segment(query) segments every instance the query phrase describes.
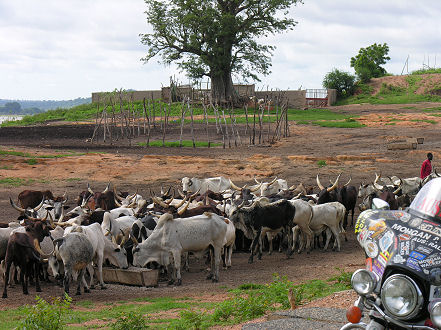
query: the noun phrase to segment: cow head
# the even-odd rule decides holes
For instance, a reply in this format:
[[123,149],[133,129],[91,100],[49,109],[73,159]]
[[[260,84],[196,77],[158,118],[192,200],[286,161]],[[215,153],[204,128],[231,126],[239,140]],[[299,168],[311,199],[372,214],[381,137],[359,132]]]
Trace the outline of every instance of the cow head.
[[193,192],[198,189],[196,188],[195,187],[195,182],[197,181],[193,180],[196,178],[189,179],[191,178],[185,177],[181,179],[183,192],[185,194],[188,192]]
[[44,204],[44,200],[43,198],[40,204],[33,208],[29,208],[25,209],[17,206],[13,201],[11,198],[9,198],[11,206],[18,211],[23,215],[32,217],[36,218],[40,215],[38,215],[38,211],[41,209]]
[[326,188],[320,183],[319,177],[318,173],[316,179],[318,187],[319,187],[320,191],[318,195],[318,199],[317,204],[321,204],[329,202],[337,201],[337,196],[336,191],[335,191],[338,186],[338,182],[341,175],[341,173],[340,173],[335,181],[331,186]]

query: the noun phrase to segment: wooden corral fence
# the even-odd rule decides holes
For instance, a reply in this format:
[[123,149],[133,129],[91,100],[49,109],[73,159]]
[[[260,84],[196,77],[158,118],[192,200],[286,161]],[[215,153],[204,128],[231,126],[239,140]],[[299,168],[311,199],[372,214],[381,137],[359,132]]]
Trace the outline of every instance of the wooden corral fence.
[[[213,103],[207,94],[201,100],[195,101],[188,97],[183,98],[180,102],[171,102],[171,99],[166,103],[154,98],[153,92],[150,99],[145,97],[141,102],[134,102],[133,93],[121,90],[110,93],[101,93],[96,104],[97,109],[93,134],[91,138],[91,143],[96,143],[102,138],[102,143],[117,144],[127,144],[131,146],[134,141],[147,147],[151,146],[153,136],[158,142],[158,136],[164,147],[168,141],[167,136],[171,130],[179,130],[179,146],[183,145],[184,136],[191,136],[192,145],[196,148],[196,141],[206,141],[209,148],[213,142],[221,139],[223,148],[242,145],[255,145],[270,144],[284,137],[290,136],[288,121],[288,102],[283,91],[276,91],[269,93],[265,99],[260,99],[247,97],[243,98],[243,108],[236,108],[229,104],[218,105]],[[196,136],[195,124],[198,124],[198,131],[200,136]],[[199,128],[203,126],[203,131]]]

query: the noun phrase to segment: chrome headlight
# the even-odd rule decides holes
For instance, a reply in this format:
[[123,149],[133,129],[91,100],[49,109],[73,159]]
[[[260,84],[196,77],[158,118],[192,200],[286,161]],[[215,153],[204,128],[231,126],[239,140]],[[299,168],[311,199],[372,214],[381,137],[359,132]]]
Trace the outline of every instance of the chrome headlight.
[[356,293],[362,296],[372,293],[376,286],[377,282],[376,276],[371,272],[367,270],[363,269],[358,269],[360,270],[355,271],[352,276],[351,279],[351,284]]
[[433,324],[434,325],[438,328],[440,328],[441,326],[441,301],[436,301],[431,307],[429,313],[430,311],[430,317]]
[[405,320],[415,317],[421,309],[423,304],[423,297],[421,291],[413,280],[408,276],[400,274],[395,274],[386,279],[381,290],[381,300],[387,314],[394,317]]

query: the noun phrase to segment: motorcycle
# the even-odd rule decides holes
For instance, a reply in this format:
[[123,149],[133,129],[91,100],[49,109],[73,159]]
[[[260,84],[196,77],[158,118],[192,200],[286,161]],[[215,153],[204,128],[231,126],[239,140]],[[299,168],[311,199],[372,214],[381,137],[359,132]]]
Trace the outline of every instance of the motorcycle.
[[[391,210],[375,201],[372,209],[364,211],[359,215],[355,227],[358,242],[365,251],[366,257],[366,268],[357,270],[353,274],[351,280],[352,287],[359,297],[347,311],[346,315],[349,322],[340,330],[353,329],[441,329],[441,178],[436,178],[424,185],[407,210]],[[369,323],[361,322],[362,316],[368,312]]]

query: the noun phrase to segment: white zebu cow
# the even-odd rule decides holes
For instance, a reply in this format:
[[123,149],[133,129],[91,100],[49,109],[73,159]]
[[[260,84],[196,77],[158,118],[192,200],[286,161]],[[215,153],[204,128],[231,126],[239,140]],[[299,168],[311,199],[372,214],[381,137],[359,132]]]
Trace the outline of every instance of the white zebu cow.
[[[126,268],[128,267],[126,254],[124,248],[116,244],[105,238],[100,225],[98,223],[94,223],[87,226],[74,226],[66,228],[64,234],[65,235],[72,232],[81,232],[85,234],[91,242],[93,249],[93,261],[98,268],[98,279],[102,289],[106,289],[102,274],[102,266],[105,259],[109,259],[110,262],[116,266],[122,268]],[[90,287],[93,287],[93,267],[87,267],[90,273]]]
[[133,265],[143,267],[159,264],[165,266],[170,266],[170,255],[173,255],[174,269],[176,273],[177,285],[181,285],[182,281],[181,276],[181,255],[186,252],[202,253],[210,247],[213,251],[213,258],[211,258],[211,275],[207,276],[215,282],[219,281],[219,267],[221,251],[226,241],[227,224],[222,217],[212,213],[206,213],[202,215],[186,218],[182,218],[173,219],[172,214],[165,214],[161,216],[156,227],[147,240],[137,246],[133,251]]
[[260,187],[260,196],[263,197],[269,196],[273,194],[276,194],[282,191],[288,190],[288,185],[286,180],[282,179],[277,179],[277,177],[270,182],[259,182],[259,181],[255,179],[256,183],[261,186]]
[[195,193],[200,189],[199,193],[204,194],[208,189],[216,193],[220,193],[226,190],[231,188],[231,184],[229,180],[223,177],[219,177],[207,178],[201,179],[193,177],[193,178],[184,177],[181,181],[182,181],[183,192],[185,193],[190,192]]
[[115,238],[119,237],[123,235],[125,239],[128,239],[131,228],[133,224],[137,219],[135,216],[125,216],[119,217],[109,212],[105,212],[103,216],[103,220],[101,224],[102,231],[105,236],[115,237]]
[[[334,249],[336,246],[339,252],[341,248],[340,237],[340,233],[345,233],[343,226],[344,216],[346,209],[343,204],[336,202],[331,202],[312,206],[312,217],[309,226],[314,235],[319,234],[329,229],[332,234],[335,238]],[[313,242],[307,234],[306,237],[306,246],[311,251]],[[302,231],[295,227],[293,229],[294,243],[297,239],[298,235]],[[326,245],[325,243],[324,251],[327,249],[331,236],[327,231]],[[299,254],[304,246],[303,242],[299,248]]]

